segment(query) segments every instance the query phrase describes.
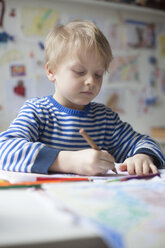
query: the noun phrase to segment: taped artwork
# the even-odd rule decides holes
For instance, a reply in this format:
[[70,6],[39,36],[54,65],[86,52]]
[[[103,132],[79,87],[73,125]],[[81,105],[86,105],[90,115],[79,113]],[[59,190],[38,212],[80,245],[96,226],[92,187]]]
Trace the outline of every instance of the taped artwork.
[[122,81],[129,82],[135,82],[139,81],[139,76],[138,59],[138,55],[131,55],[129,56],[116,56],[110,65],[109,72],[109,81],[110,83],[117,82],[124,82]]
[[22,26],[21,26],[23,34],[26,36],[46,36],[46,35],[51,28],[57,23],[59,16],[59,15],[58,11],[54,9],[44,8],[35,8],[30,7],[22,9],[21,14],[21,20]]

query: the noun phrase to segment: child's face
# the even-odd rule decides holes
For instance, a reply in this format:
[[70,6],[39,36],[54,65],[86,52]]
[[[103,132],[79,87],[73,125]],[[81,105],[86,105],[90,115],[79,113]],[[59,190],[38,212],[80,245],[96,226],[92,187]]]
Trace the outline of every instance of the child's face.
[[68,56],[66,58],[58,67],[54,74],[55,80],[55,91],[54,98],[62,105],[66,107],[74,109],[83,110],[86,105],[97,96],[100,90],[102,83],[103,75],[105,71],[104,65],[102,60],[97,57],[92,51],[87,54],[87,56],[84,55],[82,49],[81,56],[76,55]]

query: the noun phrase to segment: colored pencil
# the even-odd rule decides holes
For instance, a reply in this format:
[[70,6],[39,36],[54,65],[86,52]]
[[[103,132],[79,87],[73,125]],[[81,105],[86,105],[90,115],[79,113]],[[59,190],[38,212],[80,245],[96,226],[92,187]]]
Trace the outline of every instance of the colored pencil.
[[57,178],[47,177],[37,177],[37,181],[44,182],[42,183],[47,182],[59,182],[57,181],[66,182],[71,182],[86,181],[91,181],[93,180],[88,178],[70,177],[61,177]]
[[18,188],[22,188],[37,187],[37,188],[41,187],[41,183],[37,182],[33,182],[35,181],[31,182],[27,182],[15,183],[4,182],[0,183],[0,189],[5,189]]
[[[80,129],[79,132],[91,147],[96,150],[100,150],[100,149],[86,132],[84,129]],[[117,174],[118,174],[116,168],[115,167],[111,170],[114,172]]]
[[0,189],[15,188],[21,188],[36,187],[40,187],[42,184],[47,183],[55,183],[68,182],[89,181],[93,181],[92,179],[86,178],[47,178],[39,177],[35,180],[37,181],[29,181],[17,183],[12,183],[5,181],[1,181],[0,184]]
[[120,182],[136,179],[148,179],[152,178],[156,176],[159,176],[160,178],[160,173],[152,173],[154,174],[142,175],[132,175],[121,178],[114,179],[108,180],[106,180],[107,183],[112,182],[116,182],[116,181]]

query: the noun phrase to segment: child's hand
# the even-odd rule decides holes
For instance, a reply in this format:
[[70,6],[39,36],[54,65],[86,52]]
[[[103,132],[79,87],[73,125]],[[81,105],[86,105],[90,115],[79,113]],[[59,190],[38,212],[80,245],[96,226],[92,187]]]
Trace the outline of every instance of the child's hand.
[[50,168],[51,171],[62,172],[69,172],[82,175],[94,176],[95,175],[104,174],[109,170],[113,169],[115,166],[115,161],[112,155],[110,155],[107,151],[103,150],[87,149],[83,150],[77,151],[61,151],[53,164]]
[[131,175],[135,174],[140,175],[146,175],[150,173],[158,173],[158,169],[157,168],[154,164],[152,159],[149,155],[143,154],[137,154],[125,160],[123,164],[119,166],[119,170],[122,171],[129,171],[127,172]]
[[85,150],[77,151],[75,157],[76,155],[75,159],[77,160],[76,172],[79,174],[88,175],[95,175],[104,174],[109,170],[113,169],[115,166],[115,160],[112,155],[110,155],[107,151],[103,150],[98,150],[100,151],[93,149],[87,149]]

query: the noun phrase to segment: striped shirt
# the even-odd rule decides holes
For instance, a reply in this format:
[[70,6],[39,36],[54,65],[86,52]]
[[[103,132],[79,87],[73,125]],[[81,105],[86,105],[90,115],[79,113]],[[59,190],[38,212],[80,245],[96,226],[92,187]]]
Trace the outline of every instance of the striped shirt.
[[102,104],[92,102],[86,106],[85,110],[76,110],[67,108],[61,105],[51,96],[48,96],[40,98],[33,98],[25,102],[16,119],[11,124],[7,131],[0,133],[0,169],[12,171],[43,173],[48,173],[49,168],[57,157],[59,151],[64,150],[70,151],[90,148],[87,143],[79,133],[80,128],[84,128],[101,150],[102,149],[106,150],[112,155],[113,155],[117,163],[122,162],[127,158],[138,153],[145,153],[154,157],[158,163],[158,167],[161,167],[165,165],[165,159],[157,143],[148,136],[135,132],[129,124],[121,121],[117,113],[114,112],[109,108]]

